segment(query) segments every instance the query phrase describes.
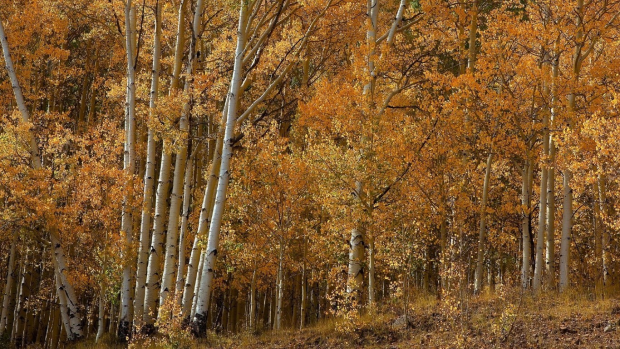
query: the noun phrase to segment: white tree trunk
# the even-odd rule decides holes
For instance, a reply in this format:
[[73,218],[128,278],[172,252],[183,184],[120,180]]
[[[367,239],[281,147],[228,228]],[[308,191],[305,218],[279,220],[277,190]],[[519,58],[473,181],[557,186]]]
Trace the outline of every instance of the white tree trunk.
[[[177,244],[178,240],[179,216],[181,207],[183,186],[184,173],[186,166],[187,157],[188,139],[184,139],[176,155],[172,194],[171,195],[169,215],[165,258],[160,297],[160,306],[165,304],[172,289],[176,268],[177,255],[178,249]],[[204,3],[203,0],[197,0],[193,22],[192,38],[190,48],[190,56],[184,90],[185,95],[190,93],[194,70],[197,56],[196,51],[196,43],[199,38],[201,27],[201,17]],[[179,125],[181,133],[189,133],[189,118],[190,106],[188,101],[184,106]]]
[[193,320],[196,324],[198,333],[203,334],[205,329],[207,314],[209,307],[215,263],[219,241],[219,234],[221,226],[227,189],[229,181],[230,162],[232,155],[232,147],[234,139],[234,127],[236,123],[240,88],[243,68],[242,64],[246,38],[246,28],[248,5],[247,1],[241,1],[239,18],[237,44],[233,71],[228,100],[228,110],[222,150],[222,157],[214,207],[210,228],[206,254],[200,283],[199,292],[197,296],[196,313]]
[[359,229],[355,228],[351,230],[349,258],[348,270],[347,293],[351,295],[355,299],[359,301],[358,295],[360,291],[363,281],[363,274],[362,263],[364,256],[364,248],[363,235]]
[[493,152],[490,151],[487,160],[484,180],[480,215],[479,236],[477,256],[477,261],[475,275],[475,280],[474,291],[477,295],[482,289],[482,281],[484,277],[483,272],[483,266],[485,250],[486,230],[486,210],[487,206],[490,176],[493,157]]
[[147,272],[145,292],[143,322],[145,326],[151,327],[155,322],[156,303],[159,292],[160,262],[162,251],[164,221],[164,217],[166,210],[166,202],[170,178],[171,162],[170,146],[167,140],[164,140],[158,185],[156,195],[155,212],[153,228]]
[[556,210],[555,205],[555,169],[554,165],[555,159],[555,146],[550,136],[549,142],[550,146],[549,155],[551,165],[548,170],[547,205],[547,230],[546,253],[546,266],[547,280],[549,281],[550,287],[555,287],[555,214]]
[[195,280],[192,292],[194,296],[192,298],[190,313],[190,319],[193,319],[196,313],[196,306],[197,304],[201,278],[205,260],[206,251],[203,248],[202,251],[198,253],[199,257],[198,268],[197,266]]
[[[200,246],[200,240],[206,233],[210,226],[210,221],[213,210],[215,195],[215,191],[218,181],[218,176],[221,163],[221,151],[223,143],[223,136],[218,136],[207,183],[201,209],[198,228],[194,240],[186,275],[182,303],[182,317],[185,318],[189,316],[193,317],[195,313],[195,306],[196,302],[195,298],[197,285],[197,276],[201,269],[196,267],[202,266],[203,261],[202,249]],[[227,103],[224,104],[226,109]]]
[[55,272],[57,276],[57,292],[62,305],[62,300],[64,299],[67,307],[66,312],[69,319],[68,327],[66,328],[68,340],[74,340],[82,337],[83,333],[81,321],[81,317],[78,311],[77,297],[71,284],[68,282],[66,274],[66,259],[59,240],[55,232],[51,232],[50,235],[54,257]]
[[530,220],[531,196],[531,179],[533,174],[532,169],[532,165],[528,153],[523,170],[522,197],[522,208],[523,212],[522,223],[522,287],[527,289],[530,285],[530,274],[531,268],[530,259],[531,253],[530,230],[531,221]]
[[121,233],[125,239],[125,245],[122,251],[122,259],[124,264],[123,271],[121,291],[121,310],[119,331],[118,335],[121,340],[125,340],[130,334],[130,326],[132,320],[131,277],[133,260],[130,254],[133,238],[132,228],[133,220],[133,210],[129,203],[129,200],[132,194],[133,178],[135,167],[135,67],[136,60],[135,53],[135,20],[132,19],[135,15],[135,9],[132,5],[132,0],[127,0],[125,7],[125,15],[127,67],[127,87],[125,123],[124,169],[128,179],[123,200],[121,226]]
[[105,315],[105,298],[103,294],[99,294],[98,324],[98,328],[95,341],[96,343],[100,340],[103,335],[104,331]]
[[9,311],[9,307],[10,301],[13,296],[12,294],[13,286],[16,277],[14,267],[15,263],[16,243],[17,238],[12,240],[9,257],[9,262],[6,282],[3,295],[2,311],[0,317],[0,338],[6,329]]
[[256,300],[256,266],[254,266],[251,282],[250,289],[250,307],[248,316],[249,320],[249,327],[250,331],[254,331],[255,327]]
[[[2,22],[0,20],[0,42],[2,46],[6,69],[10,79],[16,102],[24,123],[28,123],[30,119],[29,113],[25,103],[21,88],[14,69],[12,60],[10,55],[10,51],[7,39]],[[39,154],[37,145],[33,134],[30,132],[28,136],[29,140],[31,156],[31,162],[34,169],[38,169],[41,168],[41,160]]]
[[559,285],[560,291],[565,291],[569,285],[568,271],[569,267],[569,258],[570,244],[572,225],[572,188],[570,187],[571,171],[565,170],[564,174],[563,183],[564,191],[563,210],[562,233],[560,251],[560,276]]
[[282,314],[283,286],[284,282],[283,269],[283,251],[282,238],[280,242],[280,247],[278,269],[277,274],[276,297],[276,303],[275,326],[275,330],[280,330],[282,323]]
[[601,218],[600,222],[601,226],[600,228],[602,232],[601,242],[602,266],[602,274],[603,282],[604,286],[609,286],[609,281],[608,277],[609,275],[609,266],[610,262],[609,249],[610,238],[609,229],[606,229],[605,219],[608,215],[607,206],[606,185],[605,176],[600,175],[598,179],[598,193],[600,209],[600,214]]
[[[144,312],[144,303],[147,267],[149,255],[149,251],[151,219],[153,200],[155,165],[156,147],[153,130],[149,128],[147,139],[147,160],[144,178],[144,183],[140,235],[140,241],[136,277],[136,284],[134,302],[134,327],[141,328]],[[159,90],[159,79],[160,67],[161,45],[160,39],[161,35],[161,5],[158,1],[156,8],[155,29],[153,47],[153,58],[149,110],[151,117],[153,117]]]
[[[166,239],[166,248],[160,295],[160,306],[164,306],[167,301],[169,293],[172,291],[173,281],[175,281],[176,264],[178,248],[177,244],[178,240],[179,216],[182,201],[184,172],[185,172],[187,156],[187,140],[183,140],[183,144],[177,153],[175,163],[173,186],[171,195],[167,234]],[[188,115],[184,115],[181,119],[181,130],[186,133],[189,128],[188,119]]]
[[[540,196],[539,201],[539,216],[537,236],[535,262],[535,268],[533,284],[533,289],[535,292],[539,291],[542,284],[542,272],[544,268],[544,259],[545,231],[547,219],[546,217],[547,209],[547,196],[548,174],[548,167],[544,160],[541,164]],[[549,123],[549,118],[546,114],[543,119],[543,144],[542,157],[546,157],[549,152],[549,135],[548,131]]]
[[71,334],[71,329],[69,319],[69,314],[67,304],[67,299],[65,294],[62,289],[62,285],[57,270],[57,263],[54,259],[54,269],[55,267],[54,273],[56,288],[58,299],[61,318],[62,326],[65,330],[68,336],[72,335]]
[[197,154],[197,150],[194,150],[192,156],[188,159],[187,166],[185,173],[183,195],[183,207],[181,215],[181,222],[179,239],[178,260],[175,287],[175,306],[181,306],[182,294],[184,287],[185,265],[185,252],[186,246],[185,241],[187,233],[191,202],[193,190],[193,174],[194,170],[195,154]]
[[375,243],[374,238],[370,232],[368,240],[369,244],[368,262],[368,296],[369,306],[375,306]]
[[183,29],[185,25],[184,21],[185,11],[185,7],[188,1],[186,0],[181,0],[179,7],[178,13],[177,28],[177,35],[175,49],[175,55],[173,73],[171,81],[170,89],[170,93],[174,92],[178,89],[179,85],[179,77],[181,72],[182,66],[182,60],[185,41],[185,30]]

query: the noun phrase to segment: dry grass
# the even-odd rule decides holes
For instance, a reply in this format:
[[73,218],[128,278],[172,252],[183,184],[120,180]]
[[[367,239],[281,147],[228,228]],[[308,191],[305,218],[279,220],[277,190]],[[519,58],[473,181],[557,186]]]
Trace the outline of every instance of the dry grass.
[[[335,318],[326,319],[301,331],[289,329],[276,332],[269,331],[258,334],[246,332],[232,335],[217,335],[211,332],[206,339],[172,343],[160,336],[147,342],[133,343],[133,347],[148,348],[326,348],[495,348],[620,348],[620,300],[614,296],[596,300],[590,293],[573,290],[561,295],[551,292],[535,297],[518,289],[500,289],[496,293],[458,299],[446,299],[439,301],[433,296],[419,295],[416,301],[411,303],[408,310],[410,321],[408,325],[395,327],[395,320],[404,313],[403,305],[396,302],[381,305],[376,310],[359,315],[353,319]],[[87,340],[77,344],[74,348],[98,348],[121,347],[110,339],[106,339],[97,345]]]

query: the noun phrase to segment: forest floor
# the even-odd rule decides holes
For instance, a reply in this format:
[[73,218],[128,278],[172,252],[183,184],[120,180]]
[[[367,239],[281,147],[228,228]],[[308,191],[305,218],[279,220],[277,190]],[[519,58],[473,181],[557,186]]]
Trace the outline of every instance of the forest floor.
[[[407,317],[405,317],[402,304],[384,304],[371,314],[365,314],[353,319],[328,319],[301,330],[283,330],[278,332],[248,333],[217,335],[212,332],[206,340],[198,341],[187,338],[178,338],[166,344],[162,341],[133,343],[133,347],[214,348],[319,348],[323,349],[334,348],[620,348],[620,298],[608,296],[604,298],[585,293],[574,292],[565,295],[543,294],[535,299],[531,296],[513,290],[459,300],[453,299],[437,300],[433,297],[420,297],[410,304]],[[88,341],[77,344],[78,348],[95,348],[108,347],[104,344],[94,345]]]

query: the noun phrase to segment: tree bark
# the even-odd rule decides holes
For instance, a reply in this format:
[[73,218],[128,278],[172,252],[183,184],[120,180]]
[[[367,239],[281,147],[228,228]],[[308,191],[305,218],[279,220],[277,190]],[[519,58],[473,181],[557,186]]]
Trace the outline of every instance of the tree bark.
[[15,281],[16,274],[14,269],[15,261],[16,247],[17,239],[13,238],[11,245],[9,256],[9,260],[7,276],[3,296],[2,311],[0,317],[0,337],[2,336],[7,326],[7,322],[8,318],[10,302],[13,297],[12,292],[13,288],[13,284]]
[[124,264],[121,291],[121,308],[120,323],[118,337],[122,340],[126,340],[131,333],[130,326],[132,322],[132,308],[133,302],[131,292],[132,263],[133,259],[130,252],[133,241],[133,210],[129,201],[132,196],[133,179],[135,168],[135,139],[136,135],[135,126],[135,67],[136,61],[135,52],[135,37],[136,33],[135,24],[135,9],[132,4],[132,0],[127,0],[125,6],[125,42],[127,57],[127,86],[125,125],[124,170],[128,181],[126,185],[122,208],[121,231],[121,235],[124,235],[125,243],[122,252],[122,259]]
[[163,222],[166,209],[166,203],[169,184],[170,179],[171,161],[172,156],[169,141],[164,140],[158,185],[156,195],[154,223],[149,256],[145,289],[143,322],[149,332],[155,322],[156,303],[160,285],[159,281],[160,273],[160,260],[162,253],[164,222]]
[[221,147],[223,144],[223,137],[218,137],[217,141],[216,150],[213,156],[211,168],[204,195],[200,215],[198,228],[194,240],[186,274],[182,303],[182,317],[186,318],[190,315],[192,319],[195,314],[196,294],[196,289],[199,285],[197,277],[201,274],[204,256],[202,248],[200,246],[200,240],[205,234],[209,228],[215,199],[215,189],[219,180],[218,175],[221,163]]
[[568,288],[569,284],[568,270],[569,268],[569,260],[570,244],[572,225],[572,189],[570,186],[570,179],[571,175],[569,171],[565,171],[563,179],[563,192],[564,196],[563,205],[563,210],[562,233],[560,251],[560,276],[559,287],[562,292]]
[[[166,303],[168,295],[172,288],[177,265],[176,266],[178,247],[177,248],[179,225],[179,216],[182,200],[183,182],[185,174],[188,146],[188,138],[181,141],[181,146],[176,155],[172,194],[171,195],[166,246],[166,257],[164,263],[164,269],[162,277],[162,284],[160,296],[160,306]],[[194,70],[196,63],[197,56],[196,49],[196,43],[199,38],[201,28],[201,17],[204,4],[202,0],[197,0],[193,21],[192,38],[190,46],[190,56],[188,64],[187,76],[184,87],[184,94],[191,94]],[[189,134],[190,102],[184,104],[179,126],[182,133]],[[184,2],[182,2],[180,11],[183,11]],[[179,27],[180,32],[183,27]]]
[[255,324],[256,302],[256,265],[253,270],[250,288],[250,308],[248,316],[249,316],[249,327],[251,331],[255,331]]
[[522,275],[521,279],[523,288],[525,289],[529,288],[530,284],[531,261],[530,258],[531,254],[530,231],[530,227],[531,223],[530,219],[531,207],[531,179],[533,174],[532,169],[532,165],[530,159],[529,152],[528,150],[523,171],[522,190],[522,211],[523,209],[522,218]]
[[483,268],[486,240],[486,212],[490,182],[491,169],[493,158],[493,152],[490,151],[487,158],[482,197],[480,217],[479,236],[475,277],[474,293],[479,294],[482,290]]
[[81,321],[81,317],[78,310],[77,298],[72,285],[68,282],[66,274],[66,258],[58,237],[53,230],[50,234],[54,257],[54,264],[56,276],[57,290],[61,305],[65,302],[66,310],[66,314],[68,318],[68,323],[66,329],[67,337],[70,341],[78,339],[82,337],[83,333]]
[[234,140],[234,127],[236,122],[240,88],[243,68],[242,64],[245,47],[248,5],[247,1],[241,1],[239,19],[237,43],[233,71],[228,100],[228,109],[220,169],[215,201],[210,228],[206,254],[200,284],[194,320],[196,333],[200,335],[204,335],[206,320],[214,274],[215,260],[219,243],[219,236],[229,180],[230,162],[232,155],[232,147]]
[[275,325],[274,329],[277,331],[281,329],[282,323],[282,316],[283,286],[284,282],[283,271],[283,263],[284,251],[283,244],[281,238],[280,245],[279,258],[277,275],[276,294],[276,306],[275,321]]
[[[136,277],[136,284],[134,302],[134,327],[139,328],[142,326],[144,311],[144,304],[147,266],[149,257],[149,251],[151,219],[153,200],[156,148],[154,131],[149,127],[147,139],[147,159],[144,177],[144,193],[142,207],[140,234],[140,241]],[[154,113],[159,91],[159,82],[161,47],[161,5],[158,0],[156,7],[155,20],[155,29],[153,47],[153,56],[149,111],[151,118],[155,117]]]
[[[538,226],[536,247],[535,268],[533,284],[533,288],[534,292],[539,291],[542,285],[543,258],[545,239],[545,231],[547,219],[546,215],[547,211],[547,196],[548,174],[548,166],[546,165],[546,161],[541,161],[541,168],[540,194],[539,203],[539,219]],[[547,157],[549,150],[549,118],[546,114],[543,119],[543,141],[542,158]]]
[[190,212],[190,206],[192,197],[194,180],[193,175],[194,169],[195,155],[198,153],[196,149],[188,160],[185,172],[183,195],[183,204],[179,241],[178,261],[175,286],[175,306],[180,308],[184,289],[185,263],[185,252],[186,246],[185,242],[188,228],[188,224]]
[[100,340],[104,332],[105,316],[105,298],[103,293],[102,292],[99,296],[98,323],[98,328],[95,340],[96,344]]

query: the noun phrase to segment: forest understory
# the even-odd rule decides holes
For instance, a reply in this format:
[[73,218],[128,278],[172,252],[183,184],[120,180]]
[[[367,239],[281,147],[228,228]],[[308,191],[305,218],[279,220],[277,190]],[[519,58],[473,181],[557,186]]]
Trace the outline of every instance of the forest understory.
[[[128,347],[151,348],[316,348],[551,348],[620,348],[620,299],[617,291],[605,296],[588,291],[572,291],[559,297],[555,292],[544,293],[537,297],[517,289],[499,287],[494,293],[487,292],[477,297],[468,297],[459,301],[452,299],[438,300],[434,294],[414,294],[406,316],[403,302],[382,302],[372,311],[368,311],[354,318],[328,318],[302,329],[286,329],[278,331],[269,331],[261,329],[255,331],[241,330],[237,333],[209,331],[206,338],[195,340],[187,330],[169,328],[167,333],[147,338],[137,338]],[[75,349],[125,348],[127,344],[118,342],[115,336],[106,335],[96,344],[92,337],[70,347]]]

